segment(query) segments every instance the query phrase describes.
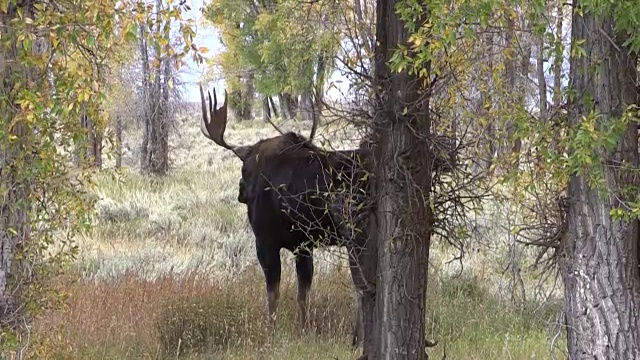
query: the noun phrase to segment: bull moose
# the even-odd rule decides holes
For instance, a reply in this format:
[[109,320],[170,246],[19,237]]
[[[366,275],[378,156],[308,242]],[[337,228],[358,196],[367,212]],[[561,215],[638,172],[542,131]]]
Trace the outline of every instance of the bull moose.
[[[281,133],[281,135],[261,140],[254,144],[241,146],[228,144],[223,137],[227,122],[227,92],[222,107],[217,109],[216,92],[208,92],[209,109],[201,86],[200,88],[202,111],[201,131],[204,135],[218,145],[233,152],[242,162],[242,174],[239,184],[238,201],[247,205],[249,222],[255,237],[257,256],[265,277],[269,317],[274,321],[277,311],[281,273],[280,250],[284,248],[294,253],[297,277],[299,316],[302,326],[307,324],[309,294],[314,273],[313,250],[319,246],[335,245],[347,247],[352,278],[358,288],[364,291],[365,284],[357,263],[357,251],[365,245],[366,237],[363,232],[365,217],[362,208],[367,182],[364,164],[370,157],[367,147],[352,150],[326,151],[315,146],[311,143],[318,121],[314,121],[309,139],[293,132]],[[353,344],[357,345],[360,340],[358,334],[362,319],[358,316],[358,326],[354,333]],[[350,218],[358,213],[363,216]]]

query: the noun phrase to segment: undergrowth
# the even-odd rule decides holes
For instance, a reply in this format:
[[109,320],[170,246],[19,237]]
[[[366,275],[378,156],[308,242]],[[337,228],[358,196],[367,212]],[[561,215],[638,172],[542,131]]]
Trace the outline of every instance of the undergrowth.
[[[316,272],[311,296],[309,328],[304,331],[297,324],[296,285],[293,260],[289,252],[283,251],[283,277],[277,330],[272,332],[266,322],[266,296],[263,276],[256,259],[252,236],[243,206],[236,201],[240,162],[232,155],[203,138],[192,116],[184,119],[179,132],[171,140],[173,171],[165,178],[144,177],[134,166],[118,170],[108,169],[97,175],[99,202],[93,232],[77,240],[81,251],[72,271],[57,281],[69,298],[64,309],[49,312],[33,325],[29,354],[36,359],[158,359],[167,358],[212,359],[352,359],[360,354],[350,348],[355,296],[344,257],[337,251],[317,251]],[[428,338],[439,343],[429,350],[432,358],[465,359],[546,359],[563,354],[555,348],[562,348],[556,318],[561,306],[557,300],[542,302],[538,297],[529,297],[524,305],[515,306],[498,291],[503,282],[500,260],[504,246],[493,247],[490,254],[472,255],[464,260],[465,267],[460,276],[445,262],[451,257],[444,246],[433,246],[427,310]],[[267,124],[249,122],[229,124],[227,140],[245,145],[274,134]],[[139,140],[136,134],[127,134],[126,149],[135,149]],[[135,164],[136,151],[128,151],[124,164]],[[488,235],[498,245],[500,236]]]
[[[354,298],[348,283],[349,275],[345,270],[317,279],[312,290],[309,328],[304,332],[298,326],[294,271],[285,271],[277,329],[272,333],[266,321],[262,273],[256,266],[250,266],[232,280],[214,282],[194,275],[162,277],[152,281],[142,279],[134,274],[128,274],[111,281],[83,280],[67,284],[69,299],[67,307],[42,319],[35,327],[32,354],[38,359],[90,359],[189,358],[263,358],[280,359],[282,355],[295,359],[353,359],[357,355],[350,348]],[[433,358],[444,356],[455,359],[550,359],[550,340],[554,335],[554,323],[560,304],[544,304],[530,303],[525,310],[518,310],[503,304],[480,285],[479,280],[468,276],[441,279],[432,276],[430,280],[428,308],[428,337],[439,344],[430,350]]]

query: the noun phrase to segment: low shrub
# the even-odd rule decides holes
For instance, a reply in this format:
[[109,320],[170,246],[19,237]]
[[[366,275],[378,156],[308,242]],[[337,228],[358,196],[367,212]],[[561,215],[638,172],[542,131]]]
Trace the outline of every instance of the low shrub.
[[183,297],[171,301],[160,314],[157,326],[158,330],[160,343],[163,353],[168,356],[175,356],[182,354],[201,353],[225,349],[231,346],[245,346],[249,344],[256,344],[263,341],[266,328],[261,312],[249,303],[240,299],[233,299],[229,296],[224,294],[217,294],[212,296],[202,295],[195,297]]

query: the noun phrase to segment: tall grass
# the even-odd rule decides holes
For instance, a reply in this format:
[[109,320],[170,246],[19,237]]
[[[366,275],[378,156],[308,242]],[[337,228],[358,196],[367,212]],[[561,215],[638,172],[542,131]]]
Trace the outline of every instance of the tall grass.
[[[230,280],[214,281],[193,274],[186,276],[163,276],[153,280],[142,279],[134,274],[123,275],[111,281],[93,281],[87,279],[67,285],[69,299],[67,307],[42,319],[35,328],[34,353],[38,358],[113,359],[165,358],[178,356],[182,358],[263,358],[280,359],[282,355],[295,359],[356,358],[349,344],[353,316],[353,294],[348,285],[348,273],[344,271],[317,279],[312,292],[309,329],[305,333],[298,327],[294,275],[291,270],[285,271],[277,330],[272,333],[266,321],[262,273],[256,266],[250,266]],[[437,341],[439,345],[429,350],[434,358],[444,356],[455,359],[550,359],[550,340],[554,335],[554,323],[559,304],[529,304],[528,310],[522,311],[506,306],[479,285],[479,281],[470,277],[440,279],[432,276],[430,280],[428,311],[428,337]]]
[[[358,354],[350,349],[354,296],[343,251],[319,250],[316,257],[317,275],[312,289],[309,330],[302,332],[297,323],[296,286],[293,257],[283,250],[283,276],[278,326],[273,333],[266,324],[266,298],[263,276],[256,259],[253,239],[243,206],[236,201],[240,162],[230,154],[201,137],[193,115],[184,118],[171,142],[173,170],[166,178],[144,177],[135,169],[138,134],[130,133],[126,138],[127,158],[124,163],[133,165],[118,172],[106,170],[97,176],[99,202],[95,226],[90,234],[77,239],[81,251],[72,272],[57,280],[69,299],[64,309],[49,312],[34,325],[30,354],[39,359],[139,359],[144,358],[235,359],[353,359]],[[434,246],[428,296],[428,337],[440,343],[429,351],[433,358],[470,359],[546,359],[552,357],[552,341],[557,335],[556,317],[559,312],[558,300],[542,303],[541,297],[530,296],[524,308],[514,306],[501,290],[504,284],[500,260],[504,257],[505,235],[499,232],[499,227],[489,224],[490,232],[479,236],[490,238],[494,246],[469,256],[463,261],[464,271],[447,263],[451,256],[450,249],[442,245]],[[229,124],[227,137],[230,142],[247,144],[276,133],[267,125],[255,122]],[[531,273],[524,273],[528,288],[536,284]],[[333,144],[338,147],[354,146],[354,140]]]

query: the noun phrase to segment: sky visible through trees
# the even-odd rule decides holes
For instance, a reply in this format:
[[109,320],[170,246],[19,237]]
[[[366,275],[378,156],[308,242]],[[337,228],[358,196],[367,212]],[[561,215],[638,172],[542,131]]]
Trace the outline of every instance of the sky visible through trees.
[[[191,10],[184,13],[184,19],[194,19],[197,24],[195,43],[208,48],[209,52],[203,56],[207,59],[211,59],[218,55],[224,50],[224,46],[220,43],[218,30],[211,26],[203,23],[202,7],[210,2],[210,0],[190,0],[186,2],[191,6]],[[184,92],[185,100],[189,102],[198,102],[199,98],[198,85],[206,67],[195,63],[191,58],[186,59],[187,65],[180,73],[179,77],[185,83]],[[344,97],[347,92],[349,85],[349,80],[341,74],[336,68],[327,82],[333,86],[327,88],[326,96],[327,100],[338,100]],[[563,41],[567,44],[569,43],[571,34],[571,26],[570,22],[564,22],[562,31],[563,35]],[[222,92],[224,88],[224,80],[216,82],[210,85],[215,88],[217,92]],[[545,72],[549,72],[554,63],[548,62],[545,65]],[[563,64],[563,74],[568,74],[568,61]],[[569,57],[570,47],[566,46],[564,50],[565,59]],[[565,75],[562,79],[563,86],[568,85],[568,79]],[[551,99],[551,88],[548,88],[548,95]],[[537,102],[530,105],[534,108],[538,106]],[[531,61],[535,61],[532,57]]]
[[[208,48],[209,52],[203,56],[207,59],[211,59],[222,52],[224,46],[220,43],[218,31],[212,26],[203,24],[203,15],[201,10],[204,5],[209,3],[211,0],[190,0],[186,2],[191,6],[191,10],[184,13],[184,19],[194,19],[197,23],[195,43]],[[180,79],[185,83],[184,92],[185,100],[189,102],[198,102],[200,98],[198,86],[206,67],[195,63],[191,58],[186,59],[187,65],[180,73]],[[334,84],[326,90],[326,100],[337,100],[342,98],[346,94],[349,85],[346,77],[341,76],[339,71],[334,71],[328,80],[328,84]],[[215,88],[217,92],[222,93],[224,89],[224,81],[217,81],[210,86]]]

